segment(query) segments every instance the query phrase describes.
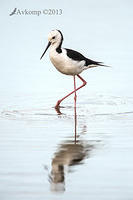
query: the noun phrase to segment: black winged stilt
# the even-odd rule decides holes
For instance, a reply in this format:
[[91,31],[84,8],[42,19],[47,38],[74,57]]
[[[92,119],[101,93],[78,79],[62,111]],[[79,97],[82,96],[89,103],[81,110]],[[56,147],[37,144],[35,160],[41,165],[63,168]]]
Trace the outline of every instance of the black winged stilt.
[[[40,59],[43,57],[49,47],[50,47],[50,59],[52,63],[58,71],[64,74],[73,76],[74,80],[74,90],[62,98],[63,99],[58,100],[55,106],[56,109],[58,109],[61,102],[69,96],[74,93],[75,93],[74,99],[75,105],[76,107],[76,91],[80,89],[85,86],[87,82],[79,75],[81,72],[85,70],[94,67],[103,66],[107,67],[102,62],[98,62],[87,58],[80,53],[74,50],[65,48],[62,48],[63,36],[60,30],[52,30],[48,35],[48,44]],[[76,76],[82,81],[82,85],[80,87],[76,88],[76,82],[75,78]]]

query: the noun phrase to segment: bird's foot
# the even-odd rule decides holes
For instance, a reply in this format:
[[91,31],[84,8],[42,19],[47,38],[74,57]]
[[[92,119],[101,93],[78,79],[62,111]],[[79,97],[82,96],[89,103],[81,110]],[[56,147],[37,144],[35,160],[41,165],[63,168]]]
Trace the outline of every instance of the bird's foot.
[[58,100],[55,106],[55,108],[59,108],[60,106],[61,100]]
[[62,114],[60,110],[60,106],[55,106],[55,109],[58,115],[61,115]]
[[57,114],[62,114],[60,110],[60,106],[59,106],[61,102],[62,101],[58,100],[55,106],[55,111],[56,109]]

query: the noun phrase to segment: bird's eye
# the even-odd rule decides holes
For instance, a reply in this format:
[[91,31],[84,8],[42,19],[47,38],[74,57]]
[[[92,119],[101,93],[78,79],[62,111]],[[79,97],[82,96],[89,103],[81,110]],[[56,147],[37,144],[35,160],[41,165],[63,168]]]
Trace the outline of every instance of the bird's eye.
[[54,39],[55,39],[55,35],[54,37],[51,38]]

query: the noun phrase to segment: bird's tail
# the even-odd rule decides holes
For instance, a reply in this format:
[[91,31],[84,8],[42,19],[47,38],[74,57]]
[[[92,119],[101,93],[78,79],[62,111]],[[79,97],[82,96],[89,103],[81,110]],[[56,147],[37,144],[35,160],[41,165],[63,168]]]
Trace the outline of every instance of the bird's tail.
[[110,67],[111,67],[111,66],[103,64],[103,62],[97,62],[97,66]]
[[89,65],[83,69],[85,69],[92,68],[101,66],[104,67],[110,67],[112,66],[105,65],[101,62],[97,62],[97,63]]

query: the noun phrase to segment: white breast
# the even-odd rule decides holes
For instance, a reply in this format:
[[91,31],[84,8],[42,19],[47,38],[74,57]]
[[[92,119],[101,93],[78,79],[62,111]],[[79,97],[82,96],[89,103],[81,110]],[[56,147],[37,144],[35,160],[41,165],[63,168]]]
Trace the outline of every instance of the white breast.
[[83,70],[83,66],[84,68],[85,61],[75,61],[68,57],[66,53],[66,50],[64,49],[62,49],[62,53],[58,53],[55,49],[51,48],[50,51],[50,59],[52,63],[56,68],[59,71],[64,74],[69,75],[76,75],[82,72]]

